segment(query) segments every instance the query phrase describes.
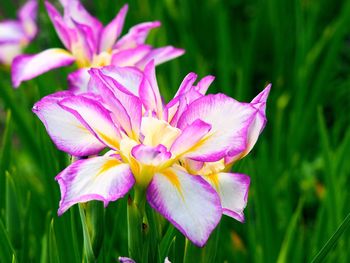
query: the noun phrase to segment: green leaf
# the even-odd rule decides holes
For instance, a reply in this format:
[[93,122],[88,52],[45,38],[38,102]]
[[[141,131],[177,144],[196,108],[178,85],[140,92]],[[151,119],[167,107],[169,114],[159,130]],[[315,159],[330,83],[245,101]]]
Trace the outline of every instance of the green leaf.
[[161,260],[164,260],[169,254],[169,250],[171,245],[174,241],[174,240],[176,233],[175,229],[172,224],[169,224],[168,228],[165,234],[160,243],[160,256]]
[[12,145],[11,141],[12,137],[12,130],[11,113],[10,109],[7,113],[7,115],[5,125],[5,129],[4,134],[2,140],[0,155],[0,208],[4,207],[5,197],[5,183],[6,177],[3,175],[5,175],[5,171],[9,169],[9,167],[11,159],[11,155],[12,151],[11,152]]
[[10,174],[6,171],[6,226],[8,233],[8,235],[15,249],[21,249],[21,239],[22,235],[21,230],[21,224],[20,209],[21,209],[19,200],[15,185],[13,179]]
[[49,251],[48,252],[49,258],[49,262],[52,263],[60,263],[59,254],[54,228],[54,219],[52,219],[50,223],[49,230],[49,236],[48,240],[49,244],[48,247]]
[[105,209],[102,201],[91,201],[85,204],[85,217],[88,228],[89,234],[90,239],[93,252],[95,258],[98,258],[103,243],[104,237],[105,214]]
[[303,200],[300,200],[295,212],[294,213],[287,228],[287,231],[284,238],[280,252],[278,258],[277,263],[281,263],[288,262],[288,254],[291,250],[294,247],[292,243],[296,232],[297,232],[298,221],[300,217],[303,205]]
[[8,233],[5,228],[3,223],[1,219],[0,220],[0,262],[12,262],[14,255],[15,257],[15,252],[9,238]]
[[339,239],[341,236],[349,226],[350,224],[350,212],[343,221],[338,228],[331,237],[326,243],[321,250],[320,250],[312,261],[311,263],[319,263],[324,261],[326,257],[335,245],[338,243]]
[[140,214],[140,212],[134,200],[129,196],[127,203],[127,210],[128,232],[128,247],[129,257],[133,259],[137,262],[141,262],[143,252],[142,251],[142,218]]
[[[12,135],[12,131],[13,129],[11,119],[11,111],[9,110],[8,109],[7,113],[5,125],[5,129],[3,137],[1,146],[0,159],[0,177],[4,178],[3,175],[6,170],[8,170],[11,158],[11,151],[12,145],[11,141]],[[0,186],[2,185],[4,184],[0,184]]]
[[93,251],[90,237],[87,223],[83,206],[82,204],[79,204],[79,211],[82,225],[84,242],[84,262],[95,262],[95,257]]

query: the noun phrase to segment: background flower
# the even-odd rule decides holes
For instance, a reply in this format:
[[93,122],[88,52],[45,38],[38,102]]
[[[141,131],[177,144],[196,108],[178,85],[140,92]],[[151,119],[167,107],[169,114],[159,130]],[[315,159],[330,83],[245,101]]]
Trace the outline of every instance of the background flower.
[[142,69],[150,60],[154,59],[156,64],[162,63],[177,57],[183,54],[184,50],[175,48],[171,46],[156,48],[146,44],[145,41],[150,30],[160,26],[160,22],[148,22],[137,25],[131,28],[125,36],[121,37],[123,27],[126,14],[128,9],[128,5],[124,5],[117,15],[110,23],[105,26],[97,19],[88,13],[79,0],[73,0],[69,1],[61,1],[64,11],[63,17],[49,1],[45,2],[46,9],[51,20],[59,37],[66,49],[56,48],[51,48],[34,55],[24,55],[17,58],[14,62],[12,69],[12,79],[14,87],[18,87],[22,81],[31,79],[50,70],[55,68],[69,65],[75,62],[80,69],[70,74],[69,79],[70,87],[76,91],[85,92],[89,78],[87,71],[90,67],[97,67],[111,64],[121,66],[136,66]]
[[17,13],[17,20],[4,20],[0,22],[0,64],[10,65],[15,57],[21,54],[26,46],[32,41],[35,36],[37,32],[37,27],[36,23],[37,11],[38,4],[37,4],[36,0],[28,0],[19,10]]

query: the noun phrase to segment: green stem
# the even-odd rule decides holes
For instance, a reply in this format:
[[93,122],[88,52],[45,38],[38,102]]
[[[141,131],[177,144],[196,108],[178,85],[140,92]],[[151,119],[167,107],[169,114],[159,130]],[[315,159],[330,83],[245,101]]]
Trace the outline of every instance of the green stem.
[[134,199],[129,195],[127,209],[128,233],[128,243],[129,257],[138,262],[147,262],[148,256],[148,248],[147,244],[148,232],[148,220],[145,211],[146,198],[145,197],[145,190],[139,187],[135,187]]
[[83,262],[95,262],[95,258],[92,247],[89,233],[85,215],[84,209],[82,204],[79,204],[79,210],[82,226],[83,230],[84,244],[83,258]]

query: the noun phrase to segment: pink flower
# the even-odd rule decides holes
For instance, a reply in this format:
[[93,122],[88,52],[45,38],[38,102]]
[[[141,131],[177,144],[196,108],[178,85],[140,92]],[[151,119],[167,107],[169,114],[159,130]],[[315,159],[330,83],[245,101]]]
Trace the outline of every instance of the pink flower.
[[[61,189],[61,199],[58,213],[62,214],[74,204],[94,200],[102,200],[105,205],[122,197],[134,186],[145,191],[148,203],[196,245],[203,246],[223,214],[244,222],[243,211],[246,205],[250,181],[249,176],[227,172],[227,168],[231,163],[247,154],[254,145],[266,122],[265,107],[270,85],[250,103],[241,103],[223,94],[205,95],[213,77],[207,76],[194,85],[197,77],[193,72],[186,76],[174,98],[169,103],[164,104],[156,82],[154,62],[150,62],[145,68],[143,72],[136,68],[123,68],[111,66],[90,70],[91,78],[88,89],[89,93],[77,95],[68,91],[47,96],[34,105],[33,110],[44,124],[53,141],[59,149],[78,157],[98,155],[90,158],[78,160],[69,166],[56,177]],[[106,154],[100,154],[105,148],[110,149]]]
[[126,4],[108,25],[103,26],[101,22],[89,14],[81,4],[79,0],[75,0],[67,1],[61,0],[64,10],[63,18],[61,15],[51,3],[45,1],[46,9],[60,39],[65,47],[65,49],[59,48],[52,48],[35,55],[26,55],[20,56],[14,61],[12,69],[12,79],[14,87],[18,87],[22,81],[29,80],[50,70],[56,68],[69,65],[75,61],[79,69],[68,76],[70,87],[77,92],[82,92],[86,91],[89,75],[86,71],[92,67],[99,67],[107,65],[128,66],[135,66],[141,69],[151,60],[154,60],[157,65],[177,57],[183,54],[184,50],[175,48],[171,46],[156,48],[146,44],[145,41],[150,30],[160,26],[160,22],[148,22],[139,24],[131,28],[125,36],[120,37],[128,7]]
[[5,20],[0,23],[0,64],[10,65],[15,57],[21,54],[24,48],[32,41],[35,36],[37,32],[36,18],[37,14],[37,2],[34,0],[30,0],[18,11],[17,15],[18,19],[16,20]]

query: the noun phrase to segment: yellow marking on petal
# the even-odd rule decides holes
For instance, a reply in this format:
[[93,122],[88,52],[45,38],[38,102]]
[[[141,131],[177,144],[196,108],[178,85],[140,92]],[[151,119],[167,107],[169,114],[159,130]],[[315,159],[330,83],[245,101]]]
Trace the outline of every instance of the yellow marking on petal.
[[111,61],[111,53],[107,52],[103,52],[97,55],[94,55],[93,59],[91,63],[91,67],[102,67],[108,65],[110,65]]
[[85,133],[91,134],[91,133],[88,129],[87,130],[85,126],[81,125],[76,125],[76,127],[80,130]]
[[73,43],[71,50],[71,51],[73,55],[76,59],[76,62],[79,68],[91,67],[90,66],[91,64],[89,59],[84,52],[84,48],[81,43],[77,42]]
[[219,190],[219,185],[218,174],[212,174],[207,176],[206,177],[211,181],[212,185],[217,189],[215,190]]
[[164,175],[178,191],[180,194],[183,200],[184,200],[184,196],[182,192],[181,185],[181,184],[176,174],[172,171],[168,169],[168,170],[162,172],[162,175]]
[[115,149],[119,149],[119,142],[109,137],[103,133],[98,131],[97,132],[98,136],[109,145],[113,146]]
[[114,167],[115,166],[120,164],[120,161],[116,159],[111,159],[107,161],[106,161],[101,168],[97,175],[97,176],[101,174]]
[[185,154],[189,153],[190,152],[194,151],[201,147],[214,133],[212,132],[210,132],[207,134],[196,143],[189,148],[185,150],[184,151],[177,154],[177,158],[179,158]]

